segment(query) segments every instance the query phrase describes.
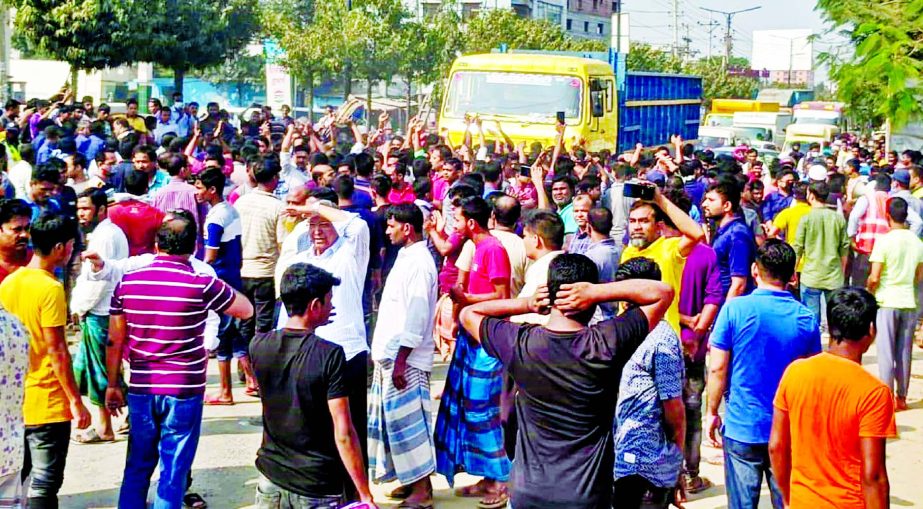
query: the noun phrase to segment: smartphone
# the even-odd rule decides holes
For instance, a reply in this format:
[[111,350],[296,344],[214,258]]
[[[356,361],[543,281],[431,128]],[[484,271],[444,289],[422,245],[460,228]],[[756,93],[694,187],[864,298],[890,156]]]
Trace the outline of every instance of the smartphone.
[[531,166],[527,165],[521,165],[520,168],[520,175],[523,177],[531,177]]
[[566,123],[565,116],[565,112],[563,111],[557,111],[556,114],[557,123],[560,124],[564,124]]

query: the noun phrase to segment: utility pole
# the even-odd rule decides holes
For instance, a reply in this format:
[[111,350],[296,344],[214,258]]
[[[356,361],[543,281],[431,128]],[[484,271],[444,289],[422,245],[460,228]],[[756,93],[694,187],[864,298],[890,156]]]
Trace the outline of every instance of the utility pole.
[[709,15],[709,23],[698,22],[697,24],[703,27],[707,27],[708,37],[708,41],[707,58],[709,61],[712,57],[713,31],[722,24],[719,23],[711,19],[711,15]]
[[673,49],[672,53],[674,58],[678,57],[679,53],[680,42],[679,11],[679,0],[672,0],[672,14],[673,20],[672,24],[673,32]]
[[726,68],[731,57],[733,42],[733,38],[731,33],[732,21],[734,15],[759,9],[762,7],[760,6],[751,7],[751,8],[728,12],[705,8],[703,6],[702,10],[722,15],[726,17],[725,54],[723,64]]

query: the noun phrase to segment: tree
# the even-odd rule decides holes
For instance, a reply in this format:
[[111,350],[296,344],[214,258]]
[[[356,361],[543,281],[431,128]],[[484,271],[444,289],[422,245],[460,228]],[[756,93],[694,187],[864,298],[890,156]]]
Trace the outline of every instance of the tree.
[[504,44],[510,49],[522,49],[564,51],[606,51],[607,42],[595,40],[571,38],[559,25],[546,20],[537,20],[518,16],[514,11],[506,9],[481,10],[478,15],[468,21],[465,36],[466,42],[463,50],[464,54],[486,53]]
[[261,55],[245,55],[234,59],[228,59],[218,65],[195,71],[191,74],[213,84],[225,83],[233,84],[236,89],[239,99],[243,99],[243,87],[247,85],[259,85],[265,81],[265,58]]
[[658,72],[671,72],[676,73],[681,71],[683,65],[682,60],[672,54],[672,52],[662,50],[648,44],[642,43],[632,42],[629,51],[626,62],[626,68],[631,71]]
[[306,82],[309,111],[313,112],[314,85],[317,79],[323,76],[339,74],[345,70],[346,61],[344,57],[349,47],[346,25],[347,7],[345,2],[337,1],[287,0],[265,0],[260,13],[260,19],[266,33],[271,35],[285,51],[285,58],[282,62],[296,79]]
[[69,63],[71,67],[72,90],[76,95],[76,77],[79,70],[86,71],[118,66],[136,61],[139,42],[149,36],[152,27],[146,22],[147,3],[137,0],[61,0],[52,2],[45,0],[8,0],[8,5],[16,9],[15,27],[20,48],[25,46],[36,52]]
[[832,26],[830,31],[843,34],[850,40],[853,52],[849,56],[830,52],[822,54],[821,59],[830,65],[830,76],[837,84],[837,97],[848,105],[848,111],[858,122],[879,125],[889,119],[893,127],[899,129],[912,119],[923,115],[923,95],[921,75],[923,71],[923,48],[919,45],[923,37],[923,0],[892,0],[885,2],[869,2],[861,0],[818,0],[817,7]]
[[235,59],[256,34],[259,26],[255,2],[244,0],[159,0],[146,3],[152,35],[139,50],[139,59],[162,65],[173,70],[175,91],[182,92],[184,76],[190,69],[200,69],[222,64],[229,59]]

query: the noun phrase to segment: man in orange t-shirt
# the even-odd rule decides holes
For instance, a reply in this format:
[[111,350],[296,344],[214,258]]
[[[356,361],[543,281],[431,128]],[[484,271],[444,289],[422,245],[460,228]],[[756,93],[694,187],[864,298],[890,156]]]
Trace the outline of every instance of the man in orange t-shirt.
[[860,288],[842,288],[832,292],[827,305],[827,316],[831,338],[828,351],[813,357],[796,361],[789,366],[783,376],[774,401],[775,410],[769,447],[772,468],[787,507],[792,509],[830,507],[841,509],[885,508],[889,503],[889,484],[885,461],[886,438],[897,437],[894,413],[894,401],[890,389],[861,367],[861,358],[875,339],[875,319],[878,307],[873,295]]

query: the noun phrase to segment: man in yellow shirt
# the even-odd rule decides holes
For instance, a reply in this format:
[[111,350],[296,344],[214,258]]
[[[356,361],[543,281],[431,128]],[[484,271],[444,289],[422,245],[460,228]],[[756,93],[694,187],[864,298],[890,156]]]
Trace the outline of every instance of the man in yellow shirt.
[[126,101],[126,113],[125,117],[133,130],[140,134],[146,134],[148,131],[145,122],[144,117],[138,115],[138,111],[139,107],[137,99],[131,98]]
[[0,285],[0,304],[21,321],[30,334],[29,365],[25,383],[25,397],[23,409],[29,458],[23,468],[23,475],[31,475],[31,486],[29,490],[29,507],[57,507],[57,494],[62,484],[71,429],[71,420],[75,418],[78,429],[86,429],[92,421],[89,412],[83,404],[74,376],[65,338],[65,329],[67,310],[63,286],[54,276],[54,271],[65,266],[71,256],[78,227],[73,220],[62,216],[47,214],[39,217],[31,226],[34,255],[29,263],[6,277]]
[[769,230],[769,237],[774,237],[781,238],[790,245],[794,244],[798,225],[803,217],[811,211],[811,206],[807,200],[807,193],[808,185],[803,182],[796,182],[792,188],[792,193],[794,200],[791,206],[780,211],[775,217]]
[[[663,196],[658,188],[656,188],[653,201],[638,201],[633,204],[629,213],[629,229],[630,243],[623,252],[620,262],[639,257],[646,257],[656,262],[660,268],[662,281],[670,285],[675,291],[674,298],[665,316],[665,319],[679,335],[680,327],[678,305],[683,269],[686,258],[695,245],[704,239],[704,231],[692,218]],[[672,226],[681,233],[681,237],[665,238],[663,231],[665,225]]]

